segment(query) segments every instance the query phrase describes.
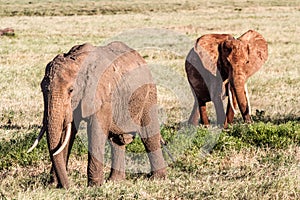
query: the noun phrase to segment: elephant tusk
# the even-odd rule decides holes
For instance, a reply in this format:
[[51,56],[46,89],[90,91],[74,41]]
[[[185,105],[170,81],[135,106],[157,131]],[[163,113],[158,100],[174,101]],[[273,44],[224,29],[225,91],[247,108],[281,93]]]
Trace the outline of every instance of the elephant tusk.
[[54,156],[58,154],[64,149],[68,142],[70,138],[71,134],[71,124],[70,122],[67,126],[66,135],[65,139],[62,145],[61,146],[53,155]]
[[230,81],[228,84],[228,90],[229,102],[232,109],[234,113],[235,115],[237,112],[234,107],[233,102],[232,93],[230,89]]
[[27,153],[31,152],[37,145],[41,139],[44,134],[45,130],[45,126],[43,126],[38,136],[34,142],[34,144],[29,148],[31,149],[28,149]]
[[224,82],[223,80],[223,85],[225,86],[228,82],[229,84],[229,79],[227,78]]
[[224,82],[223,80],[222,89],[222,94],[221,97],[222,95],[222,99],[223,101],[226,97],[226,85],[229,81],[227,78]]
[[244,87],[245,89],[245,93],[247,101],[249,113],[250,116],[251,114],[251,109],[249,96],[247,86],[247,85],[246,83]]

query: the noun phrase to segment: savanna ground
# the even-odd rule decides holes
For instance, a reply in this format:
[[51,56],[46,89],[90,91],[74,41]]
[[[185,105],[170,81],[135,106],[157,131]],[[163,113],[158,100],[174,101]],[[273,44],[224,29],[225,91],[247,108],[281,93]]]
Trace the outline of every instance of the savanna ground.
[[[298,92],[300,87],[299,64],[300,5],[298,1],[255,0],[251,1],[181,1],[177,0],[163,1],[157,0],[112,1],[32,0],[0,0],[0,29],[10,27],[15,30],[15,36],[0,37],[0,199],[225,199],[300,199],[300,193],[300,100]],[[158,82],[159,99],[162,110],[166,110],[165,119],[166,125],[162,126],[162,133],[169,142],[169,147],[176,158],[175,163],[169,160],[168,175],[166,179],[149,181],[145,174],[128,173],[127,180],[119,183],[106,182],[101,188],[86,188],[86,175],[87,153],[84,138],[78,137],[74,146],[69,166],[69,176],[71,180],[71,188],[67,190],[56,189],[48,185],[50,165],[45,138],[31,154],[26,153],[38,133],[41,126],[43,106],[42,96],[39,85],[42,78],[46,64],[58,54],[69,50],[73,45],[88,42],[97,45],[119,38],[138,50],[152,67]],[[186,120],[193,103],[187,84],[184,71],[184,59],[194,40],[201,35],[209,33],[229,33],[238,36],[250,29],[258,30],[267,40],[269,47],[269,58],[261,70],[248,80],[248,87],[251,97],[253,124],[244,126],[238,116],[234,126],[223,132],[211,142],[210,130],[199,128],[192,135],[188,133],[178,133],[176,123]],[[138,140],[127,147],[129,152],[142,152],[142,146]],[[106,176],[110,168],[106,167]]]

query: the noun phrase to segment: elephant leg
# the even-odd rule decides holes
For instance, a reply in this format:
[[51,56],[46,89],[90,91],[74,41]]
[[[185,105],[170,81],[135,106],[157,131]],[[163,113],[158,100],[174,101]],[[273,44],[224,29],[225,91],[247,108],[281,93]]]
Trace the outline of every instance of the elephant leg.
[[161,147],[161,140],[160,127],[158,119],[157,98],[156,88],[154,84],[149,84],[138,88],[132,95],[129,102],[129,110],[131,117],[135,124],[134,129],[138,130],[140,135],[149,159],[152,173],[152,177],[165,177],[166,173],[166,168],[167,166],[164,160]]
[[53,185],[54,186],[58,185],[58,179],[56,174],[55,171],[53,164],[52,164],[50,172],[50,179],[49,184]]
[[88,186],[100,186],[103,184],[104,178],[103,169],[104,165],[104,161],[105,145],[107,138],[107,128],[100,125],[100,123],[96,116],[94,116],[96,115],[92,116],[88,123],[87,132],[88,130],[88,165],[87,169],[88,181]]
[[151,177],[156,178],[164,178],[166,175],[166,164],[164,160],[161,148],[160,139],[161,138],[160,134],[156,134],[155,136],[145,138],[141,138],[144,145],[150,162],[151,170]]
[[224,128],[228,128],[228,125],[233,123],[234,115],[235,113],[232,107],[232,106],[229,105],[229,102],[228,102],[226,114],[226,119],[224,124]]
[[159,123],[158,121],[157,112],[156,113],[154,108],[150,113],[145,112],[142,118],[142,121],[141,126],[142,124],[140,135],[141,135],[141,139],[145,147],[150,163],[151,167],[152,177],[157,178],[162,178],[166,176],[166,168],[167,166],[164,160],[161,147],[161,142],[160,144],[161,139]]
[[125,175],[125,145],[123,144],[117,144],[119,143],[115,142],[113,136],[111,139],[110,137],[110,141],[112,156],[111,171],[110,173],[109,180],[116,181],[120,180],[124,180],[126,176]]
[[249,115],[251,116],[251,108],[249,95],[248,91],[247,84],[245,84],[245,94],[247,101],[247,103],[249,111]]
[[199,118],[200,116],[198,103],[196,99],[195,100],[194,104],[193,109],[189,118],[188,123],[193,125],[196,126],[197,126],[199,122]]
[[206,125],[204,126],[209,126],[209,121],[206,109],[206,102],[199,101],[199,106],[200,116],[201,124]]
[[219,126],[223,126],[225,121],[226,116],[224,110],[223,103],[221,99],[222,98],[218,98],[214,100],[213,101],[213,102],[215,109],[217,117],[217,125]]

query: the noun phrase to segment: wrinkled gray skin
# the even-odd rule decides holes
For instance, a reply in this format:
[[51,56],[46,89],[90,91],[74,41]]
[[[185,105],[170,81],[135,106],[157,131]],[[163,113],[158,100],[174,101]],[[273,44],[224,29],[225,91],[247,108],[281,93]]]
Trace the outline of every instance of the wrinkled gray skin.
[[[160,142],[160,134],[156,106],[157,101],[156,88],[152,81],[151,75],[144,60],[137,52],[120,42],[114,42],[102,47],[95,47],[89,44],[74,46],[68,53],[58,55],[47,65],[41,85],[44,99],[44,110],[43,127],[46,127],[47,139],[52,165],[51,171],[54,183],[59,187],[68,188],[69,184],[67,173],[68,160],[80,120],[85,120],[87,124],[88,144],[88,165],[87,169],[89,186],[102,184],[104,179],[103,174],[104,148],[106,140],[109,139],[112,149],[112,162],[110,180],[120,180],[125,178],[125,145],[133,140],[133,133],[139,132],[150,160],[153,177],[164,177],[166,173],[166,165],[163,158]],[[66,146],[58,155],[53,155],[61,146],[66,136],[66,128],[69,123],[72,123],[71,136]]]

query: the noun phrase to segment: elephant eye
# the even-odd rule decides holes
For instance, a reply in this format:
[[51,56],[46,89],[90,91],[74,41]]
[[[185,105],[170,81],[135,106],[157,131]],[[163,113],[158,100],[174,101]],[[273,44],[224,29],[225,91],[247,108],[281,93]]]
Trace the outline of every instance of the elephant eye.
[[42,87],[42,92],[50,93],[50,86],[48,85],[44,85],[46,86]]
[[70,87],[68,90],[68,91],[70,95],[73,91],[74,90],[73,87]]

